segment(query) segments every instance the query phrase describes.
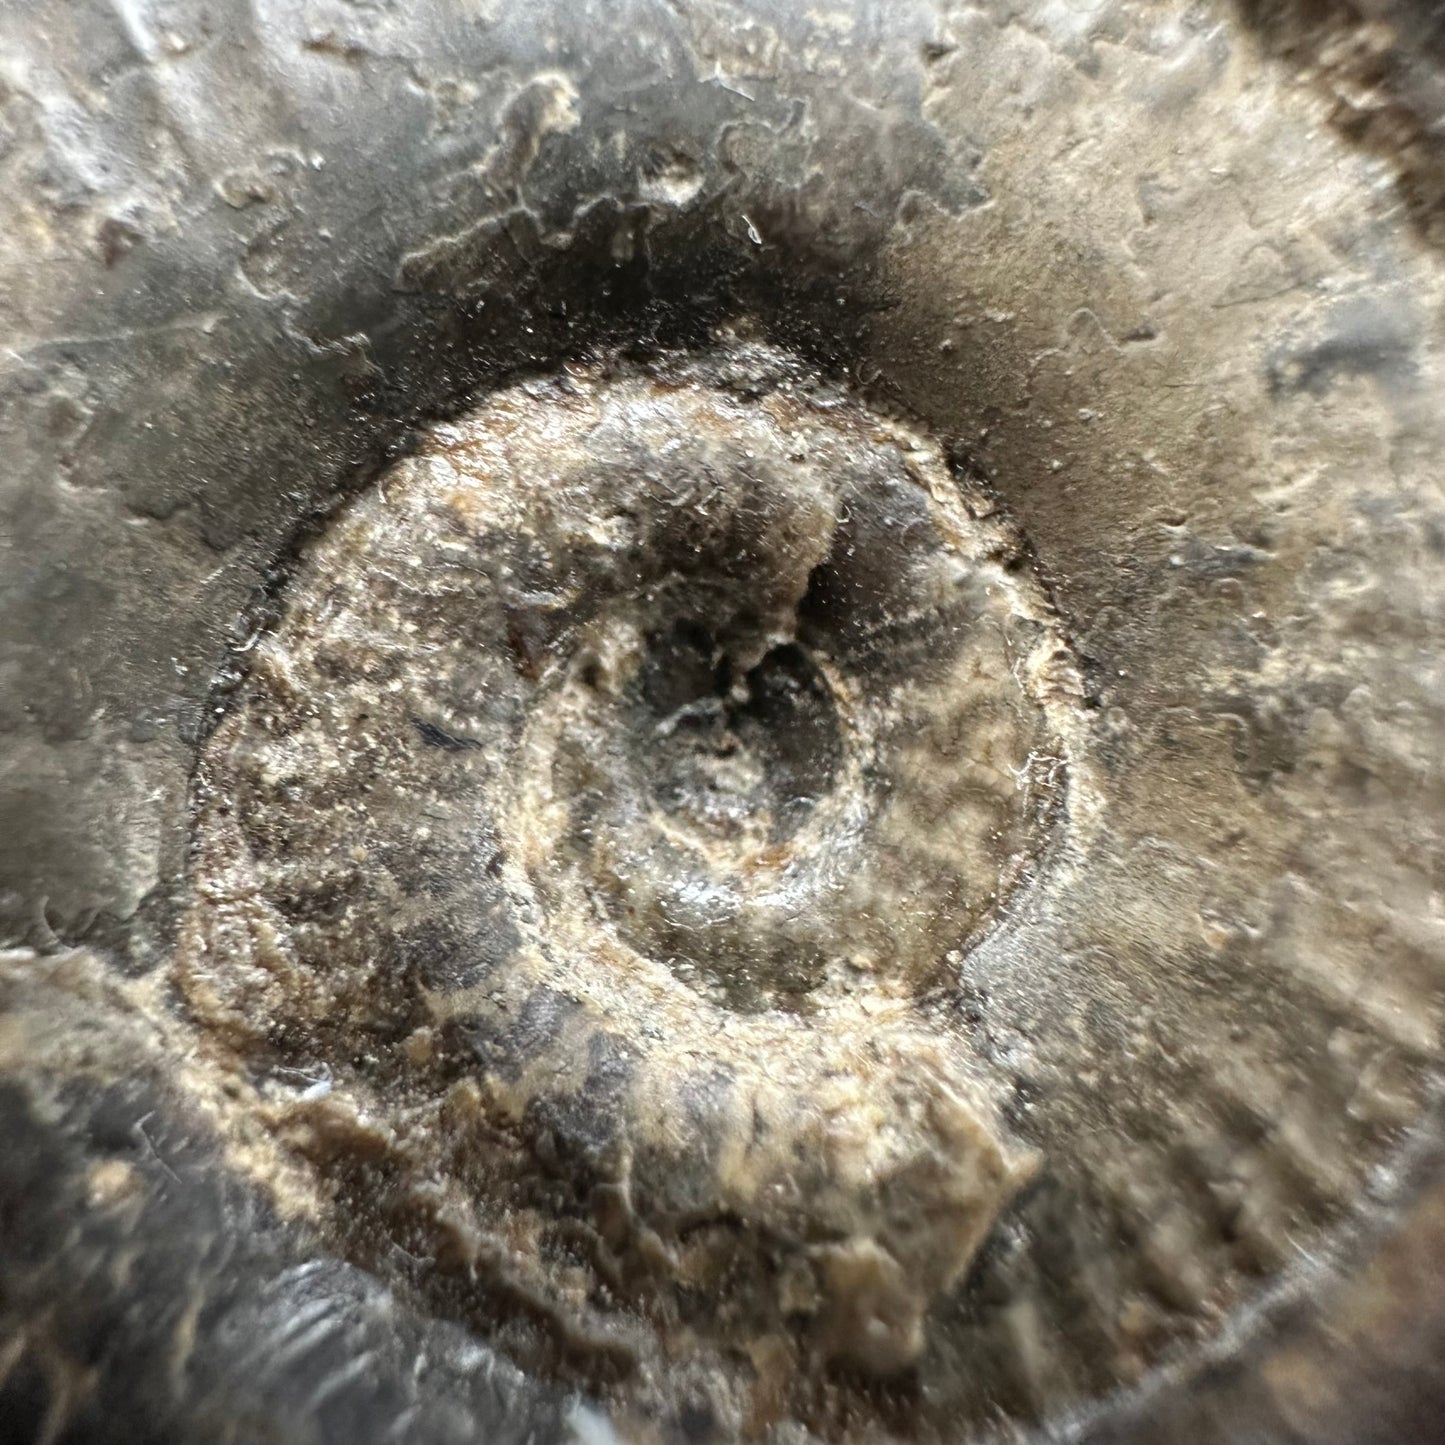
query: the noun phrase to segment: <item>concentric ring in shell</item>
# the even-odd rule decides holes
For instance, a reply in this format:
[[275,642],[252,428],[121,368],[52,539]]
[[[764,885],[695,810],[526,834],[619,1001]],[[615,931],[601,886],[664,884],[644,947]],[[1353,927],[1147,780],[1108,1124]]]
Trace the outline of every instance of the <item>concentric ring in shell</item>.
[[[912,1363],[923,1349],[928,1305],[958,1281],[1000,1208],[1032,1173],[1033,1157],[1000,1130],[990,1086],[962,1036],[927,1009],[1007,895],[1035,866],[1063,812],[1071,715],[1066,651],[1044,600],[1001,526],[972,515],[935,445],[763,348],[738,347],[703,362],[583,369],[503,393],[429,442],[335,523],[293,582],[285,621],[259,648],[242,698],[206,750],[196,869],[200,896],[179,978],[190,1007],[255,1061],[353,1076],[361,1088],[425,1093],[439,1075],[473,1094],[478,1116],[568,1178],[613,1251],[654,1244],[666,1297],[709,1269],[742,1280],[714,1333],[736,1347],[765,1328],[821,1356],[885,1375]],[[536,1166],[523,1163],[510,1203],[519,1204]]]
[[[1207,975],[1150,950],[1133,874],[1109,888],[1108,776],[1077,666],[1020,539],[933,439],[769,347],[730,338],[701,355],[598,362],[501,390],[462,420],[436,427],[309,546],[200,765],[191,905],[172,975],[255,1167],[342,1252],[478,1331],[522,1365],[596,1390],[633,1421],[708,1420],[714,1437],[753,1436],[788,1418],[836,1440],[882,1424],[915,1438],[1076,1405],[1200,1339],[1342,1221],[1419,1106],[1429,1058],[1386,1020],[1353,1017],[1298,970]],[[1118,953],[1067,947],[1076,877],[1116,907],[1087,921]]]

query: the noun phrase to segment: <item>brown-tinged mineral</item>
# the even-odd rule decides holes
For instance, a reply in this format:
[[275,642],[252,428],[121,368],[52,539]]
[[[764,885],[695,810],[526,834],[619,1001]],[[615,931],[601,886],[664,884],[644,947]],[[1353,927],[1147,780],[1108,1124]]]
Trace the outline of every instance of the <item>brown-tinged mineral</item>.
[[1076,690],[1066,646],[1014,540],[922,434],[868,411],[775,351],[736,342],[700,360],[588,367],[505,391],[427,440],[331,524],[291,582],[283,621],[257,645],[248,677],[202,759],[193,906],[175,976],[192,1013],[244,1071],[301,1085],[292,1105],[261,1088],[253,1103],[317,1170],[318,1191],[365,1159],[395,1173],[389,1231],[437,1269],[476,1269],[502,1216],[527,1235],[507,1266],[550,1314],[574,1313],[648,1363],[665,1356],[718,1361],[779,1336],[790,1355],[888,1376],[920,1357],[930,1304],[957,1284],[997,1215],[1035,1167],[998,1119],[999,1085],[939,992],[1064,824]]

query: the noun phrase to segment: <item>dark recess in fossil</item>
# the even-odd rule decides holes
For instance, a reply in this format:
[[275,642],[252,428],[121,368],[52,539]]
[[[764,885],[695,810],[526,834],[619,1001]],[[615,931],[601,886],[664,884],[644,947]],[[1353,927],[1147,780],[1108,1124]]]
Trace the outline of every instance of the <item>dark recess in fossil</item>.
[[1431,7],[1390,0],[796,5],[717,0],[432,4],[37,1],[0,18],[0,940],[0,1440],[714,1443],[1428,1441],[1445,1415],[1445,1181],[1440,1090],[1445,970],[1445,569],[1441,26]]

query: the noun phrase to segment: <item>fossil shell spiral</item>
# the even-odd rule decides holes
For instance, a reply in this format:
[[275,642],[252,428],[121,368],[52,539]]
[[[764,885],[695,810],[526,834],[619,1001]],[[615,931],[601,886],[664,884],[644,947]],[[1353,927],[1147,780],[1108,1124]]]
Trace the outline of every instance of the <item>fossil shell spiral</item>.
[[[285,620],[260,644],[241,696],[205,750],[193,912],[177,975],[192,1010],[255,1067],[309,1068],[368,1097],[375,1118],[471,1093],[475,1128],[438,1123],[420,1152],[447,1189],[522,1209],[543,1164],[566,1175],[606,1251],[653,1250],[653,1310],[736,1349],[767,1333],[883,1376],[919,1357],[930,1302],[956,1284],[1000,1210],[1033,1171],[1033,1156],[1000,1126],[993,1081],[942,998],[970,943],[1034,869],[1065,814],[1076,697],[1064,638],[1003,523],[974,513],[933,441],[873,413],[770,348],[736,342],[702,359],[590,367],[502,392],[466,419],[444,426],[329,528],[291,584]],[[712,1321],[689,1320],[683,1293],[727,1271]],[[503,1166],[487,1141],[500,1128],[523,1142]],[[542,1249],[538,1289],[559,1287]]]
[[[920,1391],[934,1430],[1036,1380],[1118,1380],[1217,1322],[1301,1237],[1320,1238],[1423,1085],[1411,1062],[1333,1115],[1324,1105],[1355,1066],[1327,993],[1244,978],[1203,995],[1186,974],[1047,954],[1036,920],[1068,915],[1070,879],[1102,816],[1097,732],[1080,669],[1023,543],[978,481],[921,429],[877,412],[785,352],[727,331],[710,351],[603,359],[511,385],[431,432],[311,542],[200,761],[192,896],[171,976],[238,1122],[333,1248],[472,1326],[525,1367],[603,1392],[616,1410],[658,1420],[699,1399],[726,1437],[794,1418],[835,1439],[898,1390]],[[1260,1117],[1291,1048],[1284,1029],[1335,1041],[1297,1054],[1313,1094],[1277,1093],[1276,1119]],[[1343,1129],[1357,1140],[1352,1160],[1333,1152]]]

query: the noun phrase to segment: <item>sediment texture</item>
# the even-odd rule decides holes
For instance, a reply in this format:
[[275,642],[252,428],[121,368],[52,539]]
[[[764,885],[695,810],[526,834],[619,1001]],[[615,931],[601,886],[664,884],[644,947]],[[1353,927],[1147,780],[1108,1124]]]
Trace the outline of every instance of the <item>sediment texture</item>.
[[[1418,1362],[1440,1319],[1437,1236],[1442,984],[1442,314],[1434,22],[1400,0],[1230,5],[811,4],[216,5],[41,1],[0,14],[0,519],[0,930],[8,943],[0,1190],[27,1249],[0,1252],[0,1399],[11,1417],[84,1441],[214,1438],[214,1401],[253,1400],[243,1428],[269,1440],[416,1430],[435,1439],[567,1434],[571,1389],[642,1438],[1057,1436],[1105,1441],[1418,1438],[1440,1417],[1438,1380]],[[864,1107],[901,1123],[853,1177],[824,1148],[796,1201],[724,1158],[744,1102],[811,1082],[838,1063],[847,1142]],[[778,459],[788,427],[898,483],[918,519],[855,548],[897,564],[844,578],[842,480]],[[707,1066],[771,1030],[789,1047],[724,1058],[691,1112],[652,1091],[679,1039]],[[897,1058],[929,1059],[892,1090],[840,1042],[868,999]],[[879,1181],[934,1159],[935,1220],[907,1242]],[[687,1267],[726,1260],[740,1272],[698,1290],[759,1308],[690,1335]],[[613,473],[577,471],[585,415],[650,439]],[[398,617],[431,627],[445,576],[476,606],[426,637],[435,672],[385,639]],[[899,581],[903,632],[865,657],[866,597]],[[1061,638],[1066,673],[1000,666],[1000,635],[1017,654]],[[325,565],[366,630],[326,640]],[[186,1267],[136,1270],[136,1241],[160,1227]],[[556,429],[533,464],[505,457],[522,420]],[[915,1246],[929,1276],[893,1294],[878,1283]],[[583,538],[547,502],[571,467]],[[957,1099],[960,1145],[915,1103]],[[889,848],[931,896],[902,905]],[[916,557],[888,538],[933,530],[948,546]],[[397,580],[355,585],[372,544]],[[225,821],[219,775],[253,804]],[[466,672],[499,680],[492,718]],[[707,472],[731,499],[705,524]],[[753,347],[741,387],[718,358]],[[734,1207],[689,1235],[688,1208]],[[955,576],[957,613],[926,608]],[[898,658],[886,700],[867,681]],[[633,521],[591,508],[627,495]]]

